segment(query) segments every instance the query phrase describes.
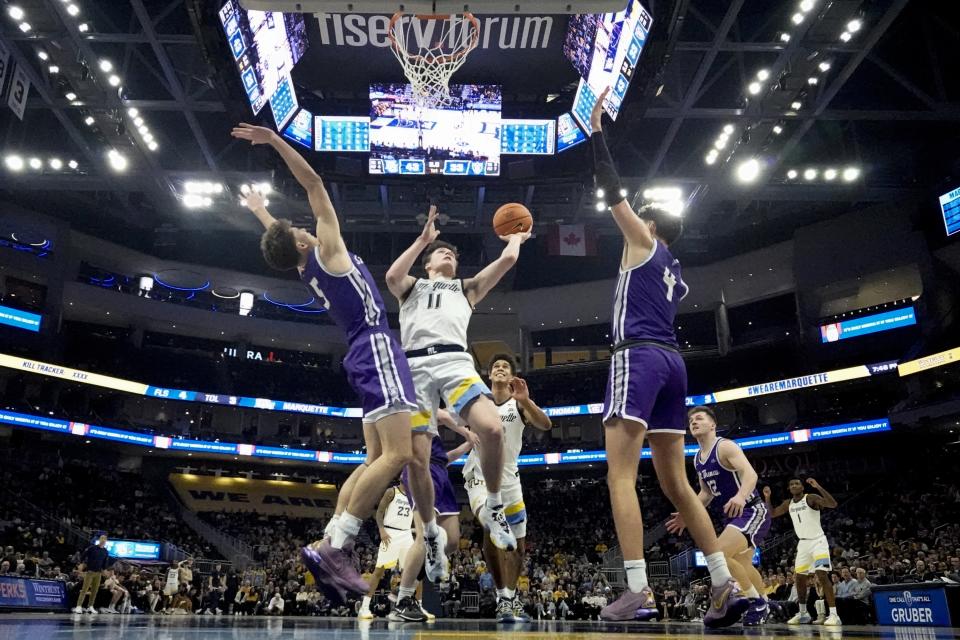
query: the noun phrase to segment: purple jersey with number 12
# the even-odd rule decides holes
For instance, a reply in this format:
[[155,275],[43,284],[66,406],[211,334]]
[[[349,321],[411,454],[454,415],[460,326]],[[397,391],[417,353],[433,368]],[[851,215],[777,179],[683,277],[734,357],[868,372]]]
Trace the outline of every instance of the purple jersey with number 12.
[[385,307],[377,286],[369,271],[359,256],[347,252],[353,268],[344,274],[333,274],[326,270],[319,257],[319,249],[309,252],[306,264],[300,273],[301,279],[323,305],[336,324],[343,329],[350,343],[363,334],[370,331],[390,332]]
[[612,324],[612,338],[615,345],[625,341],[652,341],[678,347],[674,327],[674,321],[679,303],[690,291],[682,279],[680,263],[661,242],[656,241],[646,261],[628,270],[620,269],[614,300]]

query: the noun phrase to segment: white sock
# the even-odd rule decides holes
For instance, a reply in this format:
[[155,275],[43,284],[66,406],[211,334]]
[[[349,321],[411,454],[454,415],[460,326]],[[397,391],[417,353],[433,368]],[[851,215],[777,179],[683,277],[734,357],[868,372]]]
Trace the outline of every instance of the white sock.
[[359,531],[363,521],[345,511],[340,516],[331,537],[331,546],[336,549],[341,549],[348,542],[354,539]]
[[624,565],[628,586],[631,592],[638,593],[648,586],[646,567],[646,563],[644,559],[638,560],[625,560]]
[[369,611],[369,606],[371,602],[371,598],[369,596],[365,596],[363,599],[361,607],[361,611],[365,611],[363,612]]
[[324,537],[332,537],[333,533],[338,521],[340,516],[336,513],[328,522],[324,530]]
[[720,586],[724,584],[733,577],[730,573],[723,553],[718,551],[705,557],[713,586]]
[[512,600],[515,596],[515,590],[506,588],[497,589],[497,594],[499,599],[503,599]]
[[498,507],[502,507],[503,503],[501,493],[500,491],[494,492],[489,492],[488,490],[486,501],[486,507],[491,510],[492,510]]
[[755,587],[751,586],[748,590],[743,590],[743,594],[749,598],[753,598],[755,599],[760,598],[759,593]]
[[427,522],[424,523],[424,533],[425,537],[433,539],[440,535],[438,526],[435,518]]
[[407,597],[413,598],[416,591],[416,587],[406,587],[400,586],[398,590],[398,601],[400,601]]

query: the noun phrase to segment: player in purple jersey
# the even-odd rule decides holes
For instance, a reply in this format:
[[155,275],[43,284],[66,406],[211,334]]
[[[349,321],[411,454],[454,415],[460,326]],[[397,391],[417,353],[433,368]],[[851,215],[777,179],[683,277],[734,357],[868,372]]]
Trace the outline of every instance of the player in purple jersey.
[[266,210],[264,197],[256,191],[247,193],[245,203],[266,229],[261,239],[261,249],[268,265],[279,270],[298,270],[301,279],[323,303],[331,317],[346,333],[349,345],[344,365],[350,384],[363,401],[363,430],[368,459],[352,473],[342,489],[333,526],[328,526],[329,539],[304,548],[301,555],[304,563],[320,584],[344,599],[348,593],[365,594],[367,587],[354,566],[352,546],[363,520],[371,516],[384,492],[412,457],[411,411],[416,409],[415,391],[406,358],[390,332],[385,307],[373,278],[359,257],[348,251],[342,238],[336,213],[321,179],[305,159],[270,129],[242,124],[232,130],[232,137],[256,144],[269,144],[279,153],[296,179],[306,191],[316,222],[316,236],[304,229],[292,227],[289,221],[276,219]]
[[[459,506],[448,470],[448,466],[479,444],[479,437],[457,421],[448,411],[441,409],[437,411],[437,422],[460,434],[467,440],[454,450],[446,451],[439,436],[432,437],[429,468],[435,494],[436,523],[446,531],[445,554],[449,555],[458,548],[460,537]],[[388,616],[389,621],[426,622],[430,616],[413,595],[424,564],[426,547],[417,543],[407,553],[402,570],[397,606]],[[416,499],[411,495],[408,469],[404,469],[401,480],[407,491],[412,506],[416,507]],[[418,538],[423,538],[423,519],[415,509],[414,522]]]
[[682,219],[656,208],[644,207],[637,214],[627,201],[602,132],[602,105],[610,89],[606,88],[598,98],[591,117],[596,186],[625,238],[615,296],[612,321],[614,343],[604,409],[605,440],[611,503],[618,538],[623,554],[628,588],[618,600],[603,609],[600,616],[606,620],[650,619],[659,615],[647,579],[643,543],[643,525],[636,487],[640,455],[644,439],[648,436],[655,470],[663,491],[684,518],[697,545],[705,553],[712,581],[711,603],[703,624],[713,627],[734,624],[749,606],[747,598],[739,596],[708,514],[687,481],[684,458],[686,369],[678,350],[673,325],[679,301],[689,290],[682,280],[679,262],[671,254],[668,247],[682,232]]
[[[710,407],[698,406],[688,412],[689,433],[698,441],[699,450],[694,458],[694,466],[698,476],[700,488],[698,496],[705,507],[716,500],[726,517],[725,526],[719,537],[719,544],[726,558],[731,573],[752,603],[743,618],[744,626],[761,625],[770,610],[762,593],[764,588],[762,577],[753,565],[752,560],[756,549],[769,532],[771,521],[770,513],[756,489],[758,475],[739,446],[731,440],[718,437],[716,417]],[[681,514],[675,512],[667,524],[667,531],[676,534],[682,533],[686,526]]]

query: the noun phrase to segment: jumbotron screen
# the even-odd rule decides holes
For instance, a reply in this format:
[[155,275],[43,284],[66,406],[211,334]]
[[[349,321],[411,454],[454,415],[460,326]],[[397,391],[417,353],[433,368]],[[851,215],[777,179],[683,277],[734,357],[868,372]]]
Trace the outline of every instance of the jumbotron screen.
[[[305,20],[302,14],[249,10],[242,9],[237,0],[227,0],[220,9],[219,16],[254,114],[258,114],[279,89],[283,79],[289,77],[294,66],[301,58],[308,46]],[[283,118],[277,117],[279,127],[279,120],[288,120],[295,108],[288,110],[284,108]],[[289,102],[290,97],[284,97],[283,103]]]
[[410,84],[375,84],[370,87],[371,116],[369,172],[373,174],[495,176],[500,174],[502,93],[500,85],[450,85],[451,102],[441,107],[420,109],[414,104]]
[[652,22],[651,14],[636,0],[627,0],[625,10],[615,13],[593,14],[578,14],[571,17],[563,47],[564,54],[581,76],[581,85],[586,83],[597,96],[607,87],[612,87],[603,108],[615,120],[647,39]]

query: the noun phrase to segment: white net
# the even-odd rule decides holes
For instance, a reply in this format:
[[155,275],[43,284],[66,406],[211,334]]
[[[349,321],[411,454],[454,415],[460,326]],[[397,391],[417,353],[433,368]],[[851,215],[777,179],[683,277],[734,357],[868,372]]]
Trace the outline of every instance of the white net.
[[466,62],[467,56],[479,43],[479,21],[470,13],[450,15],[412,16],[398,12],[391,20],[389,31],[393,51],[411,84],[414,102],[421,107],[433,107],[445,105],[450,101],[449,85],[452,75]]

